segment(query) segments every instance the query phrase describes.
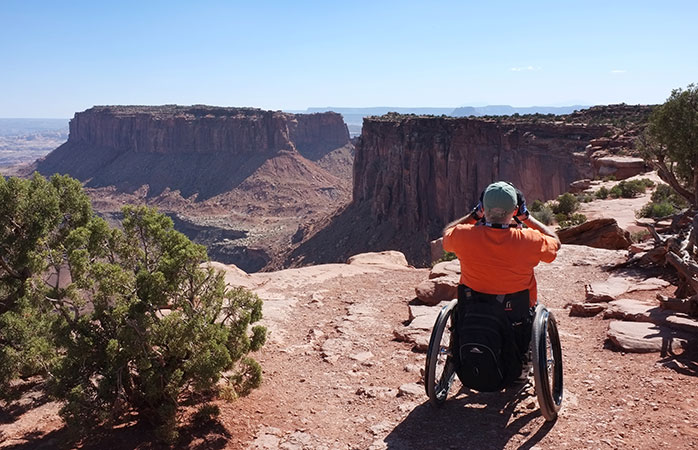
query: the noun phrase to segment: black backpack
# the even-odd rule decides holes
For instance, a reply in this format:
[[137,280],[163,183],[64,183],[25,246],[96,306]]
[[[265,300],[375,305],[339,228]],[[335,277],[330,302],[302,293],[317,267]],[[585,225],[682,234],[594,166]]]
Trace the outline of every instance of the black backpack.
[[[528,309],[528,292],[526,291],[525,303],[513,301],[511,296],[499,296],[484,294],[461,288],[455,319],[452,347],[456,364],[458,377],[465,386],[480,391],[497,391],[505,387],[518,378],[522,371],[524,351],[523,346],[528,346],[528,338],[523,343],[522,338],[530,337],[530,323]],[[519,315],[522,320],[511,320]],[[512,304],[520,307],[512,309]]]

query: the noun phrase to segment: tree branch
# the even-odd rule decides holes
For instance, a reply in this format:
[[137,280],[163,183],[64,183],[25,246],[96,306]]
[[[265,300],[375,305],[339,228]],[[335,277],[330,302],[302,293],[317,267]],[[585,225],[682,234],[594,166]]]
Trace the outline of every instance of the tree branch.
[[682,186],[681,185],[676,178],[673,172],[664,162],[664,155],[658,155],[654,152],[653,152],[656,158],[651,160],[650,163],[658,172],[659,177],[673,188],[680,195],[688,200],[690,204],[694,204],[695,200],[694,194]]

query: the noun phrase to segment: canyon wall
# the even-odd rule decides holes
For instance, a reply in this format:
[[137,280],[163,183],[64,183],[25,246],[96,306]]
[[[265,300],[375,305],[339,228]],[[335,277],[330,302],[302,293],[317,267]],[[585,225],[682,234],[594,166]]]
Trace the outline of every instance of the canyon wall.
[[612,134],[614,129],[607,125],[590,125],[553,121],[537,123],[531,120],[516,121],[414,116],[390,114],[365,119],[360,137],[356,145],[353,173],[353,202],[340,214],[308,231],[309,238],[288,256],[285,264],[292,265],[340,261],[356,253],[392,249],[403,251],[413,265],[426,265],[430,263],[429,241],[439,237],[445,224],[466,214],[475,204],[480,193],[489,183],[499,180],[511,181],[525,193],[529,203],[536,199],[549,200],[567,191],[571,182],[592,176],[593,169],[587,149],[591,140]]
[[399,117],[384,116],[365,120],[362,135],[356,149],[353,196],[355,203],[368,205],[372,216],[379,222],[388,222],[397,227],[425,231],[430,238],[436,238],[444,225],[466,213],[476,202],[480,192],[490,183],[497,180],[511,181],[524,192],[529,202],[535,199],[549,200],[567,191],[571,182],[591,175],[592,167],[584,151],[590,140],[606,135],[610,129],[605,126],[590,126],[578,124],[530,123],[500,123],[489,121],[442,117]]
[[36,169],[43,174],[67,173],[87,183],[88,187],[116,186],[120,190],[131,191],[147,184],[151,193],[155,196],[165,189],[178,190],[185,196],[197,195],[201,198],[208,198],[236,187],[265,161],[282,151],[297,152],[309,159],[318,159],[337,148],[349,143],[349,134],[341,116],[335,113],[300,115],[249,108],[226,108],[222,107],[165,105],[161,106],[97,106],[76,114],[71,121],[68,141],[38,163]]

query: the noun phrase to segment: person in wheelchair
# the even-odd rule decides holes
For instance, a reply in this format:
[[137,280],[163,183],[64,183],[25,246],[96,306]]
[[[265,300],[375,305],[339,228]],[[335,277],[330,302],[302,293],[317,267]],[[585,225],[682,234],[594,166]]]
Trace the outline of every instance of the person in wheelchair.
[[457,311],[453,318],[456,331],[452,335],[452,345],[458,376],[467,387],[482,391],[494,391],[518,381],[526,381],[529,371],[528,358],[533,312],[537,302],[537,289],[534,268],[541,261],[550,263],[555,259],[561,244],[556,233],[529,214],[522,194],[511,183],[499,181],[491,184],[484,190],[476,207],[467,215],[447,225],[443,234],[443,249],[455,253],[460,261],[461,269]]

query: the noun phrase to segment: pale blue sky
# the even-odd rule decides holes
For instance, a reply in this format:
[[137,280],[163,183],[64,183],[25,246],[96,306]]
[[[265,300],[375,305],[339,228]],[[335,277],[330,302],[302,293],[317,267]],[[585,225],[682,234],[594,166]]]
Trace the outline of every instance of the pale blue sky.
[[626,103],[661,103],[673,89],[698,81],[698,1],[430,1],[174,1],[74,1],[0,0],[0,117],[72,117],[73,113],[98,104],[203,104],[284,109],[331,106],[457,107],[466,105],[507,104],[515,106]]

